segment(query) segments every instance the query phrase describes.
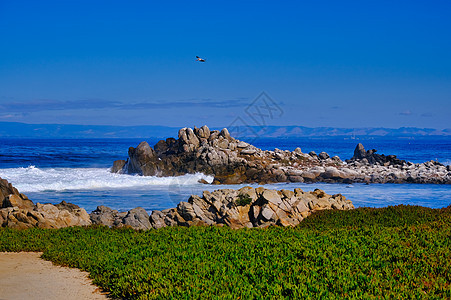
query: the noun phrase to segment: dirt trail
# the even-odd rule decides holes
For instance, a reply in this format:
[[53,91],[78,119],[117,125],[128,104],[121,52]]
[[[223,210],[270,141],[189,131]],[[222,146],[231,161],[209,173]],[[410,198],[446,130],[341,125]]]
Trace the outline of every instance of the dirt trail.
[[0,252],[0,300],[31,299],[35,300],[44,299],[49,300],[54,299],[73,300],[88,299],[108,299],[105,294],[101,293],[100,289],[92,284],[87,272],[83,272],[78,269],[56,266],[51,263],[40,258],[42,253],[30,252],[22,252],[18,253],[6,252]]

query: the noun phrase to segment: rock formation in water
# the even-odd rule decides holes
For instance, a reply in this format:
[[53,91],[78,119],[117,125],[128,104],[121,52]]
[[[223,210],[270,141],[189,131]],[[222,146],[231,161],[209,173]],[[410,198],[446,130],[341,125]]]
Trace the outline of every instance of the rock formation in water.
[[94,224],[100,224],[114,227],[128,225],[136,229],[162,228],[168,226],[204,226],[211,225],[228,226],[232,228],[280,226],[295,226],[313,212],[326,209],[348,210],[354,208],[353,203],[340,194],[334,195],[329,195],[318,189],[312,192],[304,192],[300,189],[291,190],[272,190],[261,187],[256,188],[244,187],[238,190],[228,189],[222,189],[211,192],[205,190],[201,196],[193,195],[185,202],[178,203],[177,207],[160,211],[153,211],[150,217],[144,213],[137,215],[133,218],[134,224],[127,222],[126,217],[130,212],[122,214],[103,206],[91,213],[91,219]]
[[450,168],[433,161],[420,164],[415,164],[398,159],[393,154],[388,156],[376,154],[376,150],[365,151],[363,144],[358,144],[352,158],[344,163],[338,156],[330,157],[325,151],[318,154],[312,151],[308,154],[302,152],[300,148],[290,151],[276,149],[272,151],[262,150],[254,146],[231,137],[227,129],[211,131],[206,125],[199,128],[183,128],[179,130],[178,139],[170,138],[158,142],[152,149],[147,142],[141,142],[136,148],[130,147],[127,161],[123,160],[115,161],[112,168],[112,172],[139,174],[147,176],[175,176],[190,173],[203,173],[207,175],[214,175],[214,183],[221,184],[292,182],[337,182],[350,183],[354,182],[381,183],[391,182],[396,183],[408,182],[423,183],[451,183],[451,175]]
[[58,228],[72,226],[83,226],[91,224],[90,217],[84,209],[70,203],[63,201],[58,205],[36,203],[36,205],[26,196],[22,194],[6,180],[0,178],[0,227],[8,227],[22,229],[33,227],[46,228]]

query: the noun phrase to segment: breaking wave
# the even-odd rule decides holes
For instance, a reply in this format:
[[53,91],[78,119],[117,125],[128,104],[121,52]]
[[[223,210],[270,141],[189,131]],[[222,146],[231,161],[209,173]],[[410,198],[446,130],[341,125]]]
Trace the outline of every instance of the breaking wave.
[[152,186],[166,186],[175,185],[179,186],[192,185],[200,185],[199,180],[203,179],[209,183],[213,182],[213,177],[199,173],[173,177],[166,177],[144,176],[123,174],[111,173],[109,168],[38,168],[34,166],[30,166],[26,168],[18,168],[0,169],[0,177],[6,179],[16,187],[21,193],[34,192],[53,191],[76,190],[87,190],[141,187]]

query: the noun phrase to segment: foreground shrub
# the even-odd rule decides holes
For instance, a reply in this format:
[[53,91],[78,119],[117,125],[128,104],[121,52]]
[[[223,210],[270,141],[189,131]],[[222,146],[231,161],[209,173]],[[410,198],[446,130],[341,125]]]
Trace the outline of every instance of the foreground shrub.
[[433,298],[442,299],[451,297],[451,238],[450,215],[448,210],[435,210],[418,207],[399,206],[381,209],[361,209],[350,211],[331,211],[318,213],[308,218],[297,228],[242,229],[234,230],[224,227],[173,227],[139,232],[127,229],[110,229],[105,227],[69,228],[54,230],[43,230],[33,229],[22,231],[0,229],[0,251],[44,251],[43,257],[59,264],[75,267],[88,271],[96,284],[108,290],[115,297],[138,299],[209,299],[213,298],[236,299],[286,299],[381,298]]

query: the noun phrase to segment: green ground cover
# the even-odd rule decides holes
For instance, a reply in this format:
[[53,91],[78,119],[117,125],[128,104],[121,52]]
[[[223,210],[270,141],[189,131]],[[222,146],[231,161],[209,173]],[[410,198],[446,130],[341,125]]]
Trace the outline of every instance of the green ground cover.
[[311,216],[295,228],[244,229],[234,230],[224,227],[167,228],[139,232],[128,229],[110,229],[105,227],[69,228],[54,230],[31,229],[20,231],[4,228],[0,229],[0,251],[44,251],[43,257],[58,264],[75,267],[88,271],[96,284],[111,292],[114,297],[137,299],[216,299],[290,299],[379,298],[402,299],[451,299],[451,207],[441,210],[407,206],[399,206],[380,209],[362,208],[350,211],[323,211]]

